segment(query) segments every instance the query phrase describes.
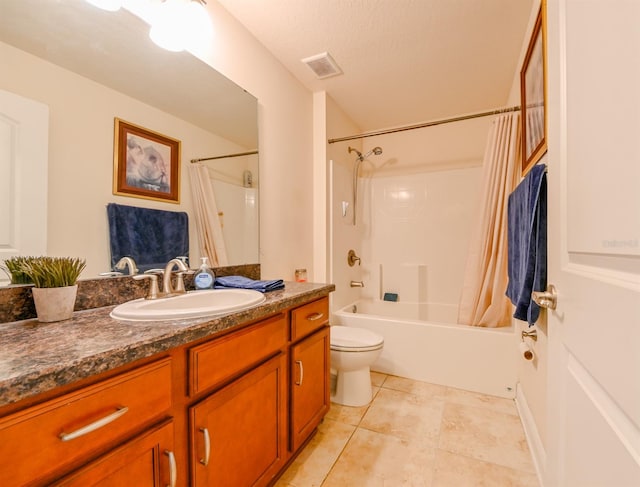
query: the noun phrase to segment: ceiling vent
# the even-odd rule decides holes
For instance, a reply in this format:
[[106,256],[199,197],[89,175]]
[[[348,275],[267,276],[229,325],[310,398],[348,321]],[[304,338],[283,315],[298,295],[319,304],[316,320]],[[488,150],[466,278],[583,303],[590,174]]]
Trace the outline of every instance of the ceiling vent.
[[328,52],[324,52],[313,56],[302,59],[302,62],[306,64],[314,73],[318,79],[323,79],[342,74],[342,70],[340,68]]

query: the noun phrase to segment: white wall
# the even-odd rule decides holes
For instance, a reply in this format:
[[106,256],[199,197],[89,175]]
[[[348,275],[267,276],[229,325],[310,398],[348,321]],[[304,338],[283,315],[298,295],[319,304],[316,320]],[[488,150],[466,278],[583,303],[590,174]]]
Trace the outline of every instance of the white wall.
[[[0,42],[0,57],[3,61],[3,75],[0,79],[0,88],[46,104],[50,109],[47,253],[51,255],[77,256],[87,259],[87,267],[82,277],[92,277],[110,268],[106,203],[113,202],[128,205],[191,213],[192,206],[188,179],[187,166],[190,159],[208,154],[242,149],[237,145],[104,86]],[[181,140],[182,154],[180,204],[176,204],[112,195],[114,116]],[[191,261],[198,263],[197,237],[194,219],[190,218]]]
[[262,276],[267,279],[278,278],[293,280],[296,266],[311,267],[314,250],[313,215],[313,96],[273,56],[265,47],[261,44],[218,3],[214,0],[208,0],[206,7],[213,21],[214,42],[209,48],[197,53],[201,59],[258,98],[259,108],[260,191],[260,241]]
[[[359,139],[347,143],[326,144],[329,176],[329,213],[330,241],[329,260],[330,264],[329,281],[335,284],[336,290],[331,296],[332,309],[339,308],[358,299],[360,288],[351,288],[349,284],[351,280],[362,281],[362,267],[358,266],[350,267],[347,263],[348,250],[352,249],[358,254],[362,254],[362,227],[353,226],[352,199],[351,181],[355,154],[348,154],[348,146],[362,150],[362,143]],[[327,97],[326,109],[327,125],[327,138],[332,138],[359,133],[360,129],[355,124],[330,97]],[[342,202],[348,203],[346,216],[342,216]]]

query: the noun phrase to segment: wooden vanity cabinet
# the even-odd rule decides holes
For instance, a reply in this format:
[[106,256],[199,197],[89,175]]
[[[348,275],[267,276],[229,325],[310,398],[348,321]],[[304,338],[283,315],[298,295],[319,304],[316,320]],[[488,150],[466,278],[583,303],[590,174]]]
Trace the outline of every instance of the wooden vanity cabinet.
[[[196,394],[214,386],[213,392],[189,408],[190,468],[193,486],[266,486],[285,465],[287,452],[287,394],[288,378],[286,356],[288,325],[285,314],[279,314],[220,338],[209,341],[190,350],[190,392]],[[214,389],[216,385],[226,384],[223,388]]]
[[291,372],[290,387],[290,450],[295,453],[316,428],[330,408],[330,362],[329,313],[328,298],[324,298],[294,309],[291,313],[292,344],[290,348],[290,368]]
[[[0,484],[4,487],[49,484],[51,480],[88,461],[100,454],[111,451],[120,444],[143,432],[152,425],[169,416],[171,405],[171,360],[166,358],[39,404],[0,418]],[[118,458],[119,468],[127,468],[128,456]],[[158,468],[152,458],[148,457],[146,468]],[[164,443],[162,447],[171,450],[173,441]],[[110,462],[108,458],[102,460],[102,466]],[[91,467],[87,467],[86,475],[91,475]],[[102,485],[121,485],[106,483]]]
[[[328,297],[289,310],[287,320],[283,314],[257,323],[240,331],[195,347],[190,352],[190,390],[194,395],[213,385],[214,391],[189,407],[189,422],[191,486],[242,487],[271,485],[290,459],[308,439],[329,409],[329,354]],[[230,382],[227,378],[243,370],[242,374]],[[260,364],[246,371],[248,364]],[[224,387],[215,389],[216,385],[224,383]]]
[[47,392],[39,403],[35,397],[23,408],[0,409],[0,487],[31,485],[171,487],[259,487],[271,485],[309,438],[329,408],[329,346],[328,301],[325,297],[204,339],[168,350],[155,359],[151,357],[84,382],[80,387]]

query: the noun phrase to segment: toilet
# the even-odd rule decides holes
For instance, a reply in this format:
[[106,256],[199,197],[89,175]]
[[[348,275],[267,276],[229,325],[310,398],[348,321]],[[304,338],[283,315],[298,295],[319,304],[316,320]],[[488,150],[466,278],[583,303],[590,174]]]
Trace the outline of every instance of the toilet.
[[382,336],[369,330],[353,327],[336,325],[331,327],[330,334],[330,351],[331,367],[337,371],[335,393],[330,399],[335,403],[348,406],[362,406],[368,404],[372,398],[372,392],[370,372],[370,367],[380,355],[382,351],[384,340]]

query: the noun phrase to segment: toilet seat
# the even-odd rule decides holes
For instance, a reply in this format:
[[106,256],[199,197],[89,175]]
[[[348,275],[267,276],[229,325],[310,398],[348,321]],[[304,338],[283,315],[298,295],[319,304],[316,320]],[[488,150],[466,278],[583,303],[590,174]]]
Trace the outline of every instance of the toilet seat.
[[338,325],[331,327],[330,336],[330,348],[335,351],[352,352],[361,352],[382,349],[384,342],[384,338],[376,333],[365,329]]

